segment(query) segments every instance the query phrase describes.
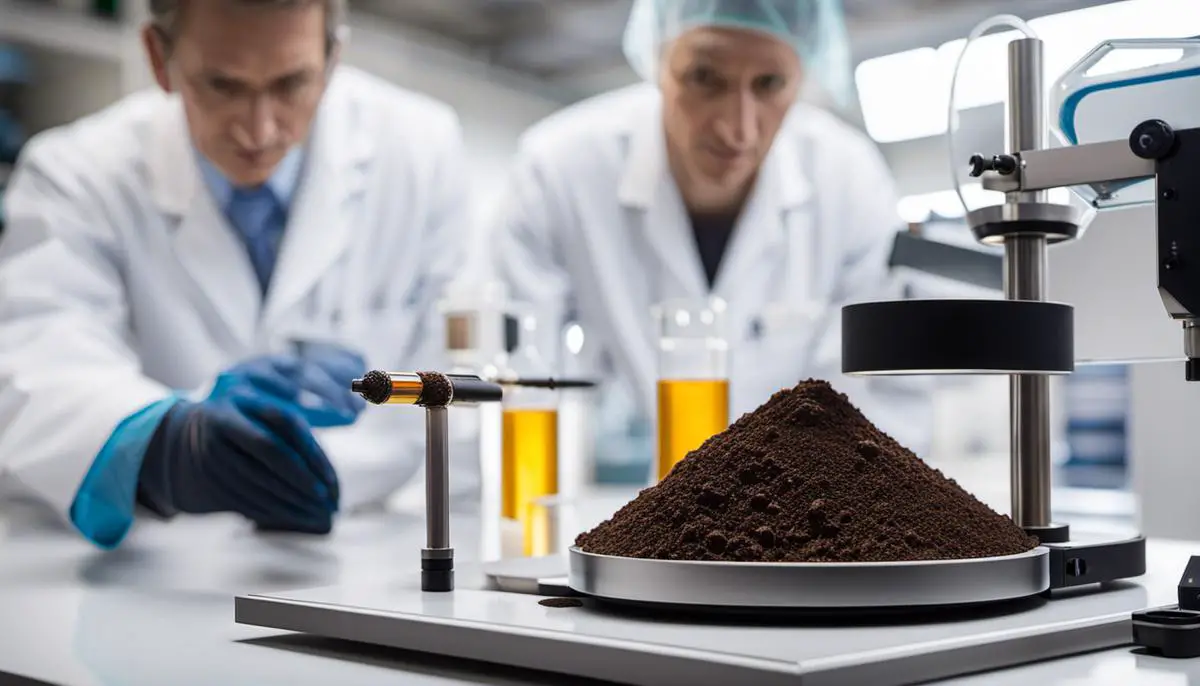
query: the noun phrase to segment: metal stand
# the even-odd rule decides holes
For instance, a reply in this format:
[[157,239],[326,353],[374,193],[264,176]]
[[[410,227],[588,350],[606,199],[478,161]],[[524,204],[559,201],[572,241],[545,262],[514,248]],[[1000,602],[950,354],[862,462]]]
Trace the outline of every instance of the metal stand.
[[[1051,521],[1051,482],[1049,377],[1039,374],[1013,374],[1010,385],[1012,515],[1013,521],[1050,548],[1052,588],[1108,581],[1142,575],[1145,571],[1144,538],[1082,546],[1071,543],[1069,526]],[[1047,203],[1046,191],[1017,191],[1006,192],[1006,204],[973,212],[967,217],[979,241],[1004,244],[1005,295],[1008,300],[1045,302],[1047,295],[1047,246],[1053,242],[1073,239],[1078,234],[1079,220],[1072,208]],[[1047,149],[1046,107],[1043,83],[1043,42],[1037,39],[1018,39],[1009,44],[1009,81],[1007,149],[1019,151],[1034,151]],[[977,175],[1001,162],[993,158],[992,166],[978,158],[974,159]]]
[[449,516],[449,456],[448,409],[444,406],[431,406],[426,408],[426,524],[427,544],[421,555],[421,583],[423,592],[451,592],[454,588],[454,552],[450,545]]
[[[1067,527],[1050,523],[1051,466],[1049,420],[1049,380],[1047,376],[1016,374],[1010,378],[1012,517],[1018,525],[1050,542],[1061,542],[1070,538]],[[1015,150],[1043,149],[1047,147],[1041,40],[1014,40],[1009,46],[1009,69],[1008,148]],[[1017,221],[1004,236],[1005,292],[1006,299],[1045,301],[1047,293],[1047,235],[1036,227]],[[1006,205],[1046,204],[1046,191],[1016,192],[1007,194]]]

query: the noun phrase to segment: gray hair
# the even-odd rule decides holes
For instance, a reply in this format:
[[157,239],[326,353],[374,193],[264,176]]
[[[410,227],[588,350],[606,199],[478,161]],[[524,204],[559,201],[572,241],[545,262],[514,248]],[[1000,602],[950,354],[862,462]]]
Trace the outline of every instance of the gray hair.
[[[285,8],[305,6],[314,3],[323,4],[325,11],[327,52],[338,42],[341,27],[346,19],[346,0],[224,0],[237,5],[253,7],[272,7]],[[168,45],[177,37],[181,12],[187,0],[148,0],[152,24],[161,32]],[[203,0],[210,3],[214,0]]]

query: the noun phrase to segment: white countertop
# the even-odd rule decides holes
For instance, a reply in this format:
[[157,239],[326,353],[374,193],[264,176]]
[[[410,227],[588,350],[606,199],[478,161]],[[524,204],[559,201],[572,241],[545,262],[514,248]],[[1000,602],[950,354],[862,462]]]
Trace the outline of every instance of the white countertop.
[[[342,519],[330,538],[276,534],[258,535],[234,518],[224,516],[140,524],[122,548],[110,554],[97,551],[70,535],[35,529],[23,514],[9,523],[7,535],[0,541],[0,672],[70,686],[238,683],[304,685],[397,683],[453,685],[558,683],[551,676],[339,644],[238,625],[233,622],[233,597],[238,594],[369,582],[416,566],[425,529],[420,518],[393,512]],[[1185,684],[1200,682],[1200,660],[1175,661],[1139,655],[1131,649],[1120,649],[953,681],[970,686],[1019,683],[1059,686],[1090,684]],[[475,525],[469,520],[454,520],[453,534],[459,560],[469,561]],[[594,496],[591,518],[604,517],[628,498],[628,490]]]

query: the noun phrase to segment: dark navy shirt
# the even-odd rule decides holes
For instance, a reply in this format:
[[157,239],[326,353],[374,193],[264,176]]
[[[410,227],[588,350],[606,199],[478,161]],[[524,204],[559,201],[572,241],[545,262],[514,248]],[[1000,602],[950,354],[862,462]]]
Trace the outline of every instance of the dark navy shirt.
[[698,251],[710,288],[714,285],[721,262],[727,250],[737,222],[737,215],[700,215],[692,214],[690,219]]

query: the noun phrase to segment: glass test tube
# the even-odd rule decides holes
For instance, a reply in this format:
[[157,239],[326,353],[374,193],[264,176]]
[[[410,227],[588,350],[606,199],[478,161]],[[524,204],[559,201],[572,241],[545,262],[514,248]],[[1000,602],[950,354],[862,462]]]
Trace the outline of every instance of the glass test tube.
[[654,308],[659,334],[657,396],[657,441],[655,481],[664,478],[675,465],[709,438],[727,428],[729,424],[728,348],[725,333],[725,303],[718,298],[667,300]]
[[[507,357],[504,344],[508,297],[504,284],[500,282],[475,282],[470,280],[449,285],[439,305],[444,320],[445,334],[444,347],[450,362],[450,372],[474,374],[491,381],[498,377]],[[452,429],[462,432],[453,447],[458,455],[477,455],[480,523],[480,559],[485,563],[503,558],[504,538],[502,516],[502,407],[500,403],[485,403],[475,407],[467,406],[456,408]],[[461,474],[455,473],[457,481],[467,481]]]
[[[521,533],[520,555],[529,556],[549,555],[556,547],[552,528],[539,523],[539,502],[558,493],[558,393],[551,389],[511,386],[506,388],[503,404],[502,516],[511,523],[517,524]],[[549,366],[537,351],[536,319],[527,313],[518,316],[519,328],[510,362],[511,372],[518,377],[551,377]]]

